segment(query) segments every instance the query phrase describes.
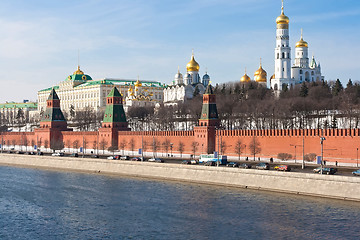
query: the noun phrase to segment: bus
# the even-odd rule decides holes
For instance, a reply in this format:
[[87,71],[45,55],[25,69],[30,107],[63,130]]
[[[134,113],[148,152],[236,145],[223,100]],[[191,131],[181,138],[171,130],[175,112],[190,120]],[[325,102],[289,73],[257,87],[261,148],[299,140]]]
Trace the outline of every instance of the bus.
[[222,165],[226,165],[227,163],[227,156],[221,155],[218,156],[218,158],[215,158],[214,154],[202,154],[199,159],[199,163],[205,163],[209,161],[212,161],[217,162],[219,159],[219,164]]

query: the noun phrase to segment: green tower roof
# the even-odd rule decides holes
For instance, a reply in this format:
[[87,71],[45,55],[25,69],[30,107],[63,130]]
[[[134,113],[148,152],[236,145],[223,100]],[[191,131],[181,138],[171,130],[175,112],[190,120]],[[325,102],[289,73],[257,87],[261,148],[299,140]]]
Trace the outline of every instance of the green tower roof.
[[121,95],[117,88],[115,86],[110,92],[107,97],[121,97]]
[[214,94],[213,89],[211,85],[212,84],[209,84],[206,89],[204,94]]
[[119,103],[115,103],[109,104],[106,105],[105,113],[104,115],[103,122],[108,123],[112,123],[116,122],[118,123],[122,122],[126,122],[126,117],[121,100],[121,95],[119,91],[118,91],[116,87],[114,87],[110,92],[107,97],[116,97],[120,99]]
[[48,98],[48,100],[59,100],[59,98],[54,88],[53,87]]

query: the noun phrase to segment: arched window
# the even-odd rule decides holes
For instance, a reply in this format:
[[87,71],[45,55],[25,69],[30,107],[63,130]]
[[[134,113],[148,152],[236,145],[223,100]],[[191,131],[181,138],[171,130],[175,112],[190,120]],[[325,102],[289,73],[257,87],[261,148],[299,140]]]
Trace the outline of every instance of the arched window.
[[282,58],[285,58],[285,53],[282,53]]
[[276,84],[274,84],[274,90],[278,90],[278,85]]
[[303,74],[303,70],[300,70],[300,74]]
[[277,59],[279,59],[279,53],[277,53]]
[[314,75],[314,71],[312,71],[311,73],[312,77]]

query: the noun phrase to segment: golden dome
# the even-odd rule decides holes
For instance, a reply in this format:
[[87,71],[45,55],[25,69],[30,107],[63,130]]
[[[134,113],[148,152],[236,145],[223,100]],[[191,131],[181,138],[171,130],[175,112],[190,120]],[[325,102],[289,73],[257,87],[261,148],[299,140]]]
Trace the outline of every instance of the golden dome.
[[77,75],[84,75],[84,72],[80,70],[80,66],[78,66],[77,70],[72,74]]
[[287,16],[286,17],[282,11],[282,13],[278,18],[277,16],[276,23],[279,24],[289,24],[289,18]]
[[191,60],[189,62],[186,66],[188,72],[195,71],[197,71],[198,72],[200,68],[199,64],[195,61],[194,56],[194,54],[192,54]]
[[260,66],[258,70],[254,73],[254,80],[257,82],[266,82],[267,80],[267,72],[262,68],[261,61],[260,62]]
[[276,23],[279,24],[289,24],[289,19],[284,13],[284,5],[282,0],[282,7],[281,14],[278,18],[277,16]]
[[242,78],[241,77],[240,82],[250,82],[251,81],[250,77],[246,74],[244,74]]
[[301,37],[300,42],[299,40],[296,44],[296,48],[301,47],[308,47],[308,43],[307,42],[303,40],[303,32],[301,28]]
[[250,82],[251,80],[249,76],[247,75],[246,70],[245,68],[245,74],[241,77],[240,82],[243,82],[241,83],[246,82]]
[[142,84],[139,80],[139,78],[136,83],[133,85],[136,87],[141,87],[142,85]]

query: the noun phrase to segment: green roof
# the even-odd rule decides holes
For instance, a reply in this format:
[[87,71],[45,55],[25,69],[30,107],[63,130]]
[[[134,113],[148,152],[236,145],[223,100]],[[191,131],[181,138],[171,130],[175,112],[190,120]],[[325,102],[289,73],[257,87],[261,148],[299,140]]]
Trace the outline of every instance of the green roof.
[[59,100],[59,98],[54,88],[53,87],[48,98],[48,100]]
[[121,95],[115,86],[110,92],[107,97],[121,97]]
[[37,102],[33,102],[21,103],[9,102],[11,103],[4,103],[0,104],[0,108],[30,108],[37,109]]
[[78,81],[88,81],[93,79],[88,75],[84,74],[72,74],[74,75],[69,75],[67,79],[65,81],[71,80]]
[[39,91],[40,92],[51,91],[53,89],[57,90],[58,88],[59,90],[59,86],[52,86],[54,87],[50,87]]
[[[104,79],[88,81],[84,83],[77,86],[78,87],[84,87],[94,85],[98,85],[102,84],[107,85],[119,85],[128,86],[133,85],[135,84],[137,80],[116,79],[107,78]],[[140,80],[141,83],[143,87],[154,87],[165,88],[165,85],[159,82],[143,80]]]
[[[75,88],[91,86],[98,85],[119,85],[128,86],[133,85],[135,84],[137,80],[116,79],[115,79],[105,78],[106,79],[94,80],[90,80],[80,84],[74,87]],[[166,85],[159,82],[154,81],[140,80],[140,83],[141,81],[143,87],[153,87],[166,88]],[[55,90],[59,89],[59,86],[55,86],[45,89],[39,91],[39,92],[43,92],[50,91],[53,87]],[[73,76],[75,75],[71,75],[69,76]],[[82,76],[84,75],[80,75],[78,76]]]

